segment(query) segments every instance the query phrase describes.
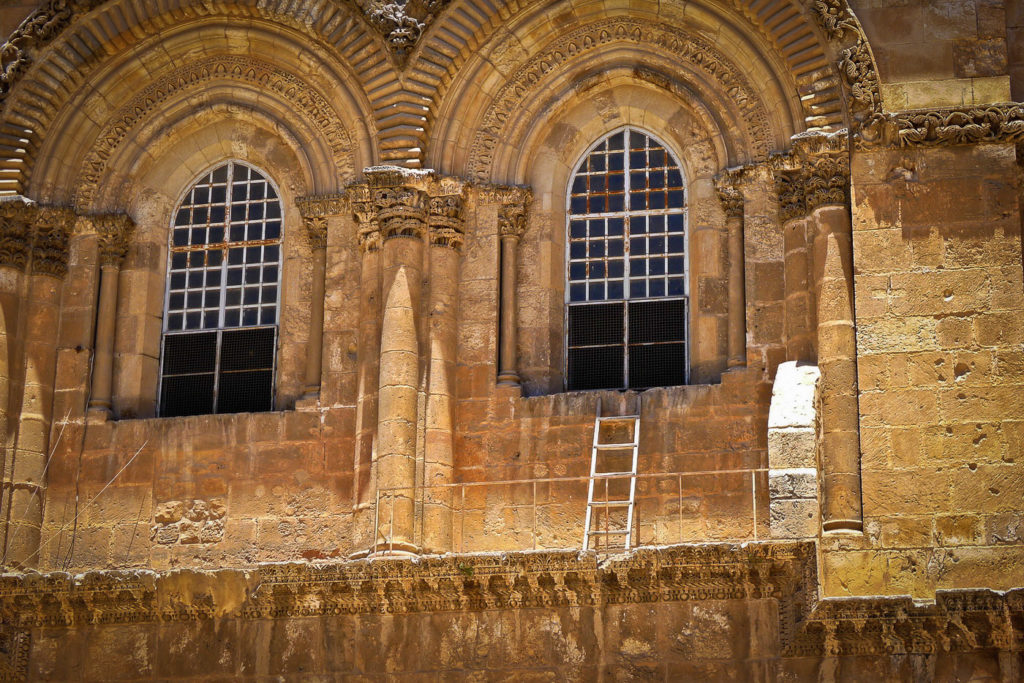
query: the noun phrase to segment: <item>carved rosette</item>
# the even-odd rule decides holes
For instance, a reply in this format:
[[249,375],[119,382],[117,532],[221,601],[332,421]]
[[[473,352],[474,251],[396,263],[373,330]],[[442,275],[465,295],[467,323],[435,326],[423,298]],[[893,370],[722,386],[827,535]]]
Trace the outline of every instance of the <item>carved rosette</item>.
[[427,188],[430,172],[414,171],[398,167],[375,167],[365,171],[372,194],[377,223],[382,241],[398,237],[412,237],[421,239],[425,236],[427,227]]
[[518,240],[524,233],[527,226],[529,205],[532,199],[532,192],[529,188],[521,187],[500,187],[493,190],[495,199],[499,202],[498,221],[499,233],[501,237],[512,237]]
[[342,215],[344,211],[345,195],[322,195],[299,198],[296,203],[303,220],[309,242],[312,249],[324,249],[327,245],[328,217]]
[[357,232],[359,247],[362,252],[367,253],[379,251],[381,245],[380,234],[376,218],[376,209],[368,184],[357,184],[348,187],[347,194],[350,208],[358,227]]
[[123,213],[94,215],[89,219],[98,236],[98,241],[100,260],[101,265],[119,267],[127,253],[135,228],[135,224],[131,217]]
[[30,251],[31,229],[36,208],[35,203],[20,195],[0,200],[0,265],[11,267],[20,270],[24,270],[27,264]]
[[35,214],[34,227],[34,238],[32,246],[32,272],[60,279],[66,275],[68,258],[68,242],[76,217],[72,209],[61,207],[40,207]]
[[460,250],[464,242],[464,222],[465,184],[461,181],[451,178],[444,178],[433,183],[430,189],[428,223],[430,244]]

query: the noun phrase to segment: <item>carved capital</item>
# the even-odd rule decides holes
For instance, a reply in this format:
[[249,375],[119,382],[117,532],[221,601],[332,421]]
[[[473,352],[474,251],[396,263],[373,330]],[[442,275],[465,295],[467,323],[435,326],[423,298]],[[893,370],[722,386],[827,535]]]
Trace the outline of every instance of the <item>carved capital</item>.
[[740,186],[743,169],[729,169],[715,179],[716,192],[727,218],[742,218],[744,214],[744,196]]
[[345,206],[345,196],[338,194],[330,195],[308,196],[297,200],[296,204],[303,219],[310,246],[314,249],[321,249],[326,248],[327,241],[328,217],[343,215]]
[[360,250],[365,253],[378,251],[380,247],[380,235],[376,217],[376,209],[369,186],[365,183],[349,185],[346,193],[353,217],[357,224],[357,236]]
[[426,232],[427,222],[427,191],[431,175],[429,171],[417,171],[396,167],[374,167],[366,170],[367,182],[372,194],[376,220],[382,241],[397,237],[410,237],[423,238]]
[[57,278],[63,278],[67,273],[68,250],[68,240],[73,229],[76,216],[73,210],[63,207],[41,207],[35,212],[34,229],[34,237],[32,247],[32,272]]
[[464,241],[464,221],[465,185],[462,181],[452,178],[440,178],[431,184],[429,202],[428,225],[431,245],[461,249]]
[[37,205],[31,200],[21,196],[13,196],[0,199],[0,265],[16,268],[23,271],[27,264],[30,250],[31,236],[31,229]]
[[804,193],[807,213],[825,205],[849,205],[850,160],[848,131],[843,130],[833,134],[806,133],[793,137],[795,158],[800,162],[803,168]]
[[798,170],[779,170],[775,172],[775,184],[779,207],[779,223],[784,223],[788,221],[805,217],[808,213],[805,192],[805,181],[806,177],[802,169]]
[[492,199],[500,204],[498,214],[498,227],[500,236],[519,238],[523,235],[527,227],[528,211],[529,204],[532,200],[532,192],[529,188],[518,186],[496,186],[488,189],[488,193]]
[[99,238],[99,252],[101,265],[108,266],[120,266],[128,250],[135,228],[135,224],[131,217],[123,213],[114,213],[90,216],[90,221]]

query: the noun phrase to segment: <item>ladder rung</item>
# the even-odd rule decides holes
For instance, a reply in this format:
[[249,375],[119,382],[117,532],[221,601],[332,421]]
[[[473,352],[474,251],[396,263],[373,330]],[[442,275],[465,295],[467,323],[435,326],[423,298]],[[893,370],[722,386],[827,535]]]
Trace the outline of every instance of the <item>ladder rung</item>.
[[632,421],[639,419],[638,415],[625,415],[621,416],[613,416],[599,417],[596,419],[600,422]]
[[602,449],[617,449],[621,450],[634,448],[637,445],[636,442],[630,442],[626,443],[599,443],[595,444],[595,448]]
[[635,472],[629,471],[624,472],[595,472],[592,476],[596,478],[599,477],[623,477],[627,476],[632,477],[636,476]]
[[610,501],[593,501],[588,505],[599,507],[614,507],[629,506],[633,504],[630,500],[612,500]]
[[627,530],[601,530],[597,531],[590,531],[589,535],[623,535],[631,533]]

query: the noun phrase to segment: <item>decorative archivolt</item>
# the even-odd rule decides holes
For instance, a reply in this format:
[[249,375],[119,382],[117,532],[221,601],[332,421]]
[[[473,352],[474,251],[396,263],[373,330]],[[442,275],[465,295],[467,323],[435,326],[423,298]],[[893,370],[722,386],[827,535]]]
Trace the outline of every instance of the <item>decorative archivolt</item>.
[[160,108],[166,100],[185,91],[201,87],[214,80],[225,79],[245,82],[278,95],[294,106],[296,110],[313,122],[323,135],[332,152],[337,171],[342,178],[350,180],[354,174],[353,137],[326,98],[292,74],[269,64],[247,57],[218,56],[206,59],[179,69],[161,78],[113,115],[86,156],[80,175],[76,195],[76,205],[84,208],[91,204],[108,163],[115,151],[141,122]]
[[754,156],[765,157],[771,152],[773,143],[767,113],[757,93],[744,78],[714,46],[698,37],[663,25],[656,25],[633,19],[611,19],[596,22],[573,31],[531,58],[512,74],[494,98],[484,115],[469,152],[470,165],[467,173],[474,179],[485,180],[489,178],[495,149],[505,137],[505,126],[526,99],[543,87],[544,80],[556,70],[583,60],[602,47],[618,42],[654,46],[701,73],[731,100],[746,126]]

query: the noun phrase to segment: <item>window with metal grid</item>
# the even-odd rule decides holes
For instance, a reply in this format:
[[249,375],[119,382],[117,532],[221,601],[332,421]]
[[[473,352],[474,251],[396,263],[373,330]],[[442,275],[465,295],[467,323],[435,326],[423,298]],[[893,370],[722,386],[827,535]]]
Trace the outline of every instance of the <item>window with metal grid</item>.
[[609,133],[590,149],[577,168],[568,193],[566,311],[566,382],[569,390],[642,388],[685,384],[688,376],[687,322],[686,193],[680,165],[668,148],[649,134],[631,127]]
[[169,416],[272,410],[273,406],[280,285],[282,207],[276,187],[260,172],[240,162],[229,162],[207,173],[194,183],[179,204],[171,228],[169,265],[165,306],[160,398],[160,415]]

